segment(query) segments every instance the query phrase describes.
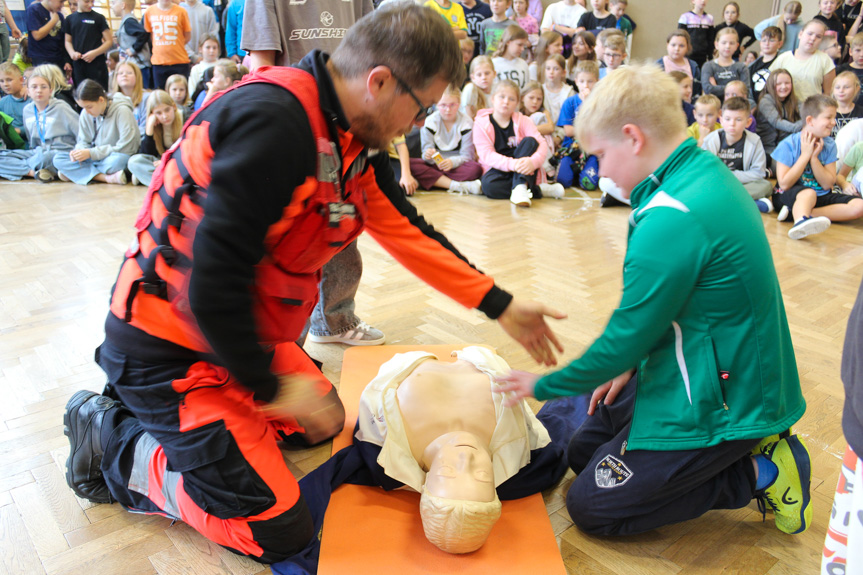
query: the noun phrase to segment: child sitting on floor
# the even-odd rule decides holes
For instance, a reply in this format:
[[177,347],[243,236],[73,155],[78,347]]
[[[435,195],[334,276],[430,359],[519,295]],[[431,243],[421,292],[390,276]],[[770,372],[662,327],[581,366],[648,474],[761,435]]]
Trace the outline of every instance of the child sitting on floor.
[[[726,84],[723,97],[723,102],[734,97],[744,98],[749,102],[751,111],[755,108],[755,103],[749,96],[748,86],[740,80],[735,80]],[[754,115],[750,115],[751,120],[747,129],[756,134],[756,127],[757,123]]]
[[860,218],[863,214],[863,199],[831,191],[836,183],[836,167],[837,155],[835,143],[830,136],[835,120],[837,102],[828,96],[817,94],[807,98],[802,107],[802,114],[805,119],[803,130],[784,139],[772,154],[777,167],[777,184],[781,191],[779,197],[783,207],[779,215],[781,222],[791,213],[794,223],[788,234],[791,239],[799,239],[825,231],[833,221],[845,221]]
[[26,130],[24,130],[23,115],[24,108],[31,102],[27,92],[27,87],[20,69],[11,62],[0,63],[0,87],[5,95],[0,100],[0,112],[7,114],[13,120],[11,126],[17,131],[20,136],[26,140]]
[[549,149],[547,158],[542,168],[550,179],[554,174],[554,169],[549,161],[556,147],[554,139],[555,123],[552,118],[549,110],[545,107],[543,87],[537,82],[529,82],[521,94],[521,107],[520,111],[532,121],[541,135],[543,136]]
[[772,203],[769,199],[773,191],[773,185],[765,179],[766,156],[759,137],[747,129],[751,121],[749,102],[745,98],[732,97],[727,99],[723,105],[720,120],[722,128],[711,133],[704,140],[702,148],[715,155],[728,167],[750,195],[758,204],[759,210],[765,213],[773,211]]
[[163,153],[179,138],[183,124],[183,118],[175,103],[168,93],[162,90],[154,90],[147,99],[147,109],[148,117],[138,152],[129,159],[128,168],[132,175],[130,182],[134,185],[142,184],[149,187],[153,175]]
[[483,193],[491,199],[509,199],[514,204],[521,207],[529,207],[532,200],[547,196],[557,198],[564,197],[565,191],[561,184],[547,184],[545,174],[541,168],[547,157],[548,149],[546,142],[529,119],[517,111],[520,95],[517,85],[509,80],[500,80],[492,93],[492,109],[480,110],[477,114],[473,132],[474,142],[484,173],[481,180]]
[[838,74],[833,82],[832,91],[832,95],[838,105],[836,119],[836,123],[831,133],[831,137],[835,138],[839,131],[854,119],[863,117],[863,107],[856,102],[858,94],[860,93],[860,83],[856,75],[850,71],[845,71]]
[[73,182],[83,186],[93,180],[104,183],[124,185],[127,181],[125,170],[129,159],[139,148],[140,136],[130,100],[122,94],[107,95],[103,87],[96,81],[87,79],[78,86],[76,98],[82,109],[76,146],[69,152],[60,152],[53,158],[60,180]]
[[444,92],[436,106],[436,111],[428,116],[420,133],[423,158],[410,158],[410,171],[422,189],[443,188],[449,192],[465,194],[482,195],[480,180],[483,170],[481,165],[475,161],[475,151],[472,132],[473,122],[459,110],[461,92],[457,87],[449,86]]
[[[565,101],[562,107],[557,126],[564,130],[564,138],[560,146],[561,152],[573,147],[575,131],[574,125],[580,106],[598,81],[598,68],[596,62],[590,61],[582,61],[576,66],[575,76],[578,93]],[[567,187],[573,186],[578,175],[578,186],[584,189],[591,190],[596,189],[598,182],[598,174],[595,168],[596,159],[586,161],[584,166],[577,165],[576,160],[572,154],[565,154],[560,159],[557,169],[557,181]],[[587,166],[589,161],[592,166]]]
[[704,94],[696,100],[694,113],[695,113],[696,122],[687,128],[687,135],[695,139],[700,147],[703,143],[704,139],[708,134],[721,127],[716,121],[720,112],[721,103],[718,97],[708,94]]

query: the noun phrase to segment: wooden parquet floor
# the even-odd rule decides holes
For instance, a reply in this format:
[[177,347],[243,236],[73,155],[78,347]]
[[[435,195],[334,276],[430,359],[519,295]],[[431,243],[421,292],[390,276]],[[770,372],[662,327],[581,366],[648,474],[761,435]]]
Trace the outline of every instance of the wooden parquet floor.
[[[211,545],[182,523],[127,513],[118,505],[93,505],[76,498],[64,483],[63,468],[68,449],[62,430],[62,411],[69,396],[81,387],[99,391],[105,378],[91,357],[101,340],[109,293],[145,190],[141,187],[51,185],[0,182],[0,574],[266,574],[270,570]],[[788,225],[763,217],[784,293],[808,409],[796,428],[807,439],[813,458],[815,521],[807,533],[792,537],[778,532],[770,521],[763,524],[754,504],[736,511],[714,511],[699,519],[635,537],[603,539],[582,535],[574,528],[562,503],[572,474],[546,496],[547,507],[568,571],[574,574],[788,574],[816,573],[844,445],[840,424],[843,396],[838,370],[845,326],[863,271],[863,222],[835,226],[820,236],[794,243],[786,235]],[[628,208],[599,209],[596,194],[537,202],[528,210],[481,198],[421,192],[413,201],[478,266],[511,291],[567,311],[570,318],[554,325],[566,348],[565,358],[577,357],[598,334],[619,298]],[[366,269],[356,302],[362,318],[385,332],[391,344],[486,343],[496,347],[515,369],[535,369],[533,362],[494,323],[427,288],[385,254],[372,239],[360,239]],[[299,477],[329,457],[329,446],[285,453],[287,462]],[[326,375],[338,382],[344,346],[308,344],[309,353],[325,362]]]

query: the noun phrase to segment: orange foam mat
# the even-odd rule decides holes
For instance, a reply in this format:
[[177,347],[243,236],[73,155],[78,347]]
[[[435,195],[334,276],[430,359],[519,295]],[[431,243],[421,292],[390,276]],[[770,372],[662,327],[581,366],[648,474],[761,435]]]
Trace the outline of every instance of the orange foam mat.
[[[483,574],[520,573],[565,574],[566,572],[541,494],[514,501],[504,501],[501,517],[484,546],[473,554],[453,555],[439,550],[425,539],[419,513],[419,494],[406,491],[385,491],[376,487],[344,485],[334,491],[324,520],[318,574],[323,575],[354,575],[392,573],[400,575],[450,573]],[[398,353],[420,350],[434,353],[442,360],[452,360],[449,353],[464,346],[434,345],[430,346],[386,346],[349,348],[344,356],[339,393],[346,408],[346,425],[341,434],[334,439],[333,452],[350,444],[357,416],[360,395],[368,382],[376,376],[381,365]]]

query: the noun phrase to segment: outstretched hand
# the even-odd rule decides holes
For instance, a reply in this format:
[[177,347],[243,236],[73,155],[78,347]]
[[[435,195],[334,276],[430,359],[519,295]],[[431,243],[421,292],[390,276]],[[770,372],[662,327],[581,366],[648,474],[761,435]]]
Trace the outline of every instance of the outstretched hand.
[[531,301],[522,301],[514,298],[499,317],[498,322],[507,334],[520,343],[537,362],[547,365],[556,365],[557,361],[552,346],[561,354],[563,349],[556,336],[544,320],[546,316],[556,319],[563,319],[568,316],[564,313],[547,307],[539,303]]
[[538,374],[516,370],[512,370],[506,375],[496,378],[499,386],[495,391],[497,392],[510,394],[504,399],[503,404],[506,407],[511,407],[517,404],[526,397],[534,397],[534,391],[536,383],[540,377]]

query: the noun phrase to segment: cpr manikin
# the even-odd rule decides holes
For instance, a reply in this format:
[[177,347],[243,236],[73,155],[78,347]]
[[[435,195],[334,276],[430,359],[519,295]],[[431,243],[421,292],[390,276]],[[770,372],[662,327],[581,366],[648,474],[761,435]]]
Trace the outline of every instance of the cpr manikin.
[[503,396],[495,392],[494,376],[508,373],[509,367],[499,356],[482,347],[469,347],[453,353],[459,358],[454,362],[440,361],[432,354],[423,351],[399,354],[383,365],[377,376],[366,388],[361,397],[357,439],[382,446],[377,461],[387,475],[421,493],[420,509],[425,535],[437,547],[449,553],[468,553],[482,546],[502,511],[496,488],[530,462],[530,451],[547,445],[550,441],[545,429],[525,403],[512,407],[502,407]]

